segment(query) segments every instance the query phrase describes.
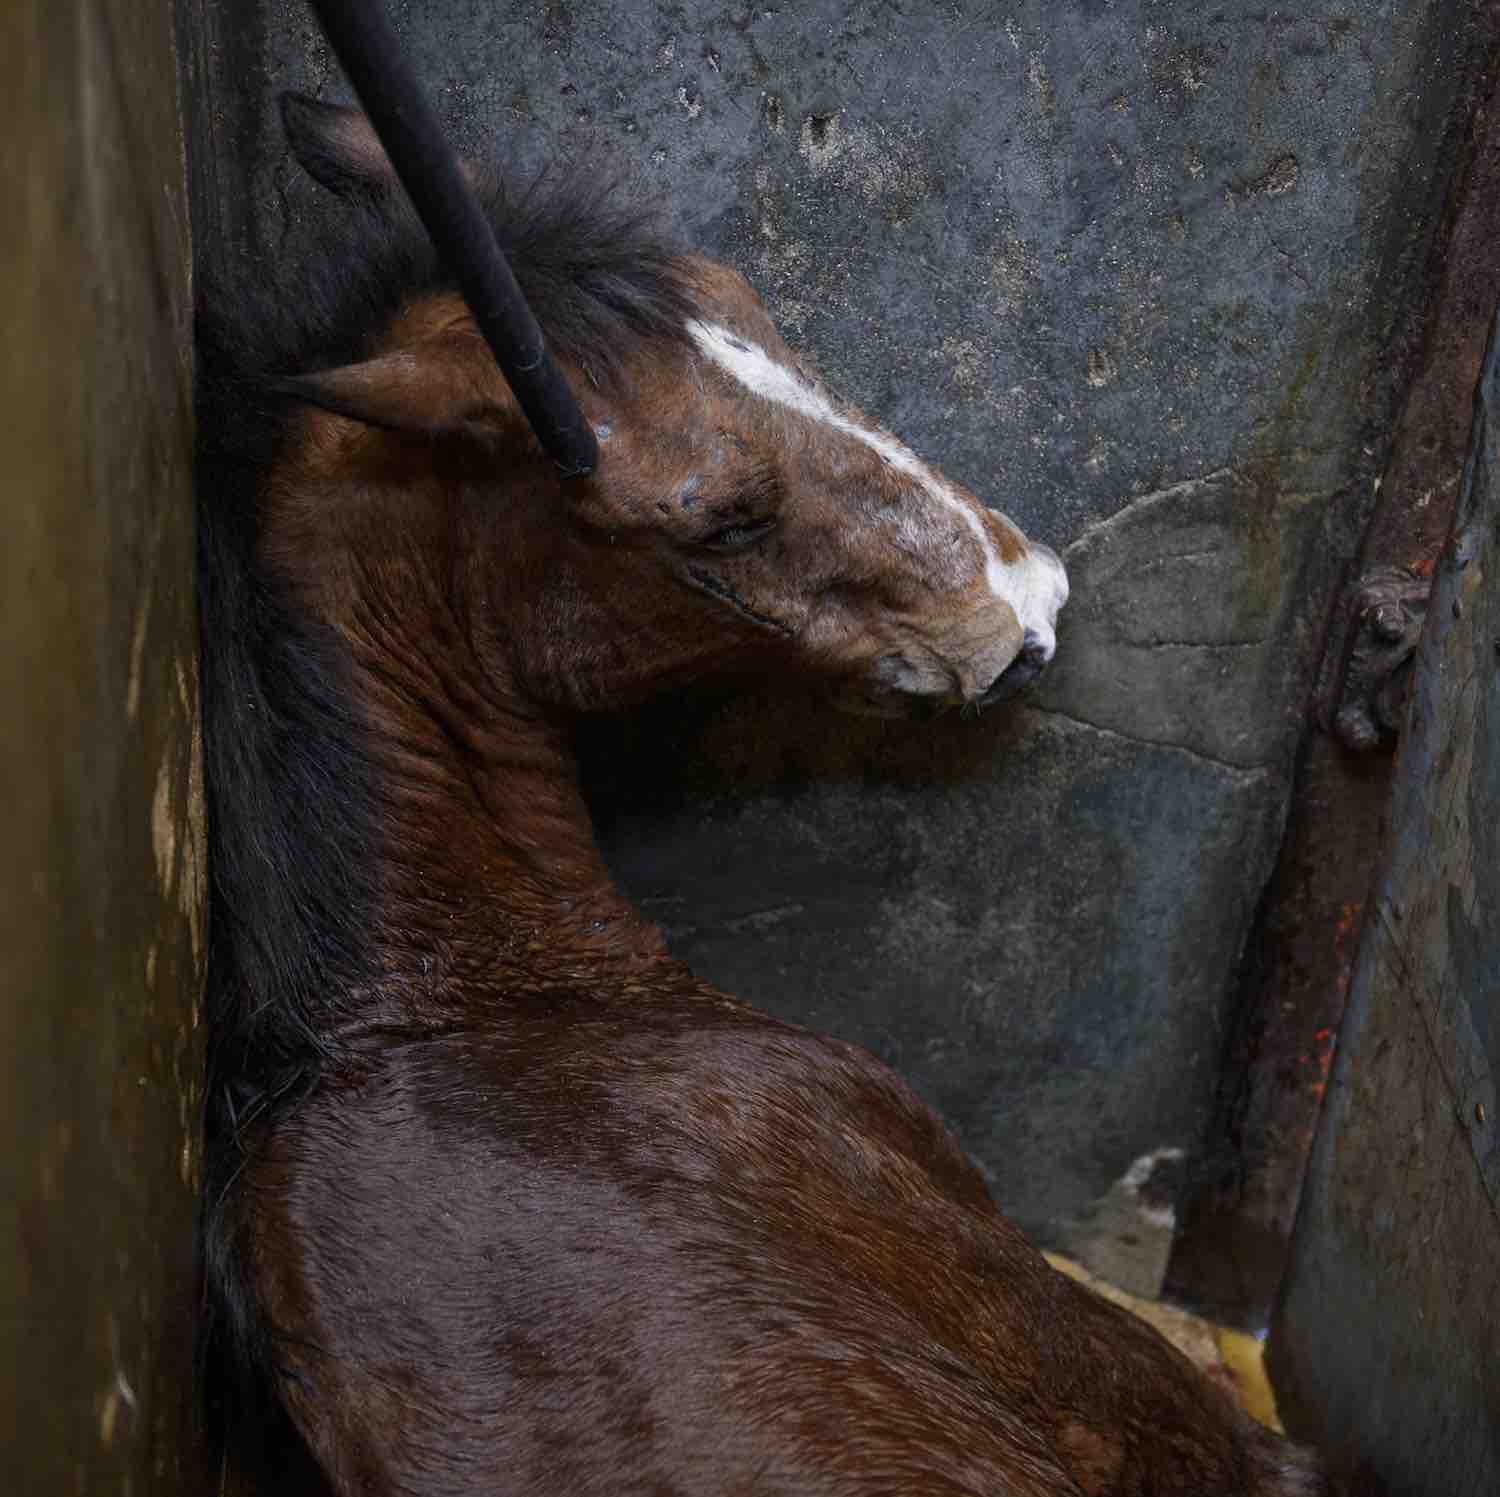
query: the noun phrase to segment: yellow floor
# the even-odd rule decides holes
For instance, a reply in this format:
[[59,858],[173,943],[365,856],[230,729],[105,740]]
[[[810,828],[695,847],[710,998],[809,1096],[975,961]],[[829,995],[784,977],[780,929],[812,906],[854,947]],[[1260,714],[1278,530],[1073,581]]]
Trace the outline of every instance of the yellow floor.
[[1273,1392],[1264,1370],[1261,1341],[1251,1335],[1219,1326],[1169,1305],[1140,1299],[1099,1280],[1072,1260],[1047,1252],[1046,1257],[1054,1268],[1085,1284],[1105,1298],[1144,1319],[1209,1374],[1229,1386],[1252,1416],[1277,1432],[1282,1432]]

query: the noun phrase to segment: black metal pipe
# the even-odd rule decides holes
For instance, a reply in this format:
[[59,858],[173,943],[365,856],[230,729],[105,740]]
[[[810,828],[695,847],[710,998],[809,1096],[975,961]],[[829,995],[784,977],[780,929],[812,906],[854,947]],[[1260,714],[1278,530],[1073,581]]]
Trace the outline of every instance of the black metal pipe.
[[477,323],[539,441],[566,477],[591,473],[598,460],[597,441],[564,374],[548,350],[541,331],[412,69],[408,65],[379,0],[308,0],[421,220],[456,277]]

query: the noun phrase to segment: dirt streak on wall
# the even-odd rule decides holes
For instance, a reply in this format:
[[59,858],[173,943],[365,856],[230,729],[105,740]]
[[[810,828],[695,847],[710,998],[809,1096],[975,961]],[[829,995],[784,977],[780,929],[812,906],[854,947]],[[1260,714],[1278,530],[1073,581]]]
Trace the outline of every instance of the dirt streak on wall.
[[29,1494],[201,1492],[192,1449],[190,1362],[198,1093],[197,999],[204,941],[191,486],[190,250],[171,8],[142,0],[77,5],[24,0],[0,9],[0,327],[0,393],[8,439],[0,491],[6,526],[0,573],[0,1028],[0,1437],[6,1491]]

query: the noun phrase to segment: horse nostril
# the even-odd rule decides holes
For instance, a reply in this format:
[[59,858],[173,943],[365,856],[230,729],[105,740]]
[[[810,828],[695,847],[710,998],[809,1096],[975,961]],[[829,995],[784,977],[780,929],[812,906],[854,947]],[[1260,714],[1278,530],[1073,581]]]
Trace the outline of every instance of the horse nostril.
[[1025,633],[1022,648],[980,699],[981,705],[988,705],[1008,698],[1032,683],[1046,669],[1056,649],[1052,642],[1029,628]]
[[1024,634],[1022,648],[1017,657],[1017,661],[1032,665],[1039,670],[1045,667],[1050,661],[1055,651],[1055,644],[1032,629],[1027,629]]

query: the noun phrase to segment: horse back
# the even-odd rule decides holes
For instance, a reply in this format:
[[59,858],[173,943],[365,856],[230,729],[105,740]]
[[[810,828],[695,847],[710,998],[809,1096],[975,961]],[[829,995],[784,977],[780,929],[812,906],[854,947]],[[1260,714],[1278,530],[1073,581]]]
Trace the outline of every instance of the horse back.
[[369,1035],[267,1139],[254,1164],[257,1285],[274,1327],[279,1389],[309,1445],[341,1491],[518,1492],[663,1491],[1049,1493],[1108,1491],[1132,1459],[1131,1420],[1140,1421],[1141,1448],[1163,1449],[1162,1424],[1179,1426],[1194,1459],[1231,1473],[1237,1452],[1213,1447],[1225,1415],[1198,1406],[1217,1392],[1177,1367],[1170,1347],[1054,1272],[994,1210],[981,1180],[932,1113],[886,1068],[862,1050],[776,1022],[705,991],[639,1012],[628,998],[536,997],[478,1031]]

